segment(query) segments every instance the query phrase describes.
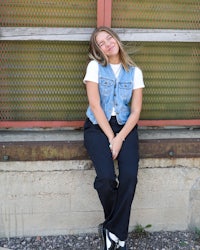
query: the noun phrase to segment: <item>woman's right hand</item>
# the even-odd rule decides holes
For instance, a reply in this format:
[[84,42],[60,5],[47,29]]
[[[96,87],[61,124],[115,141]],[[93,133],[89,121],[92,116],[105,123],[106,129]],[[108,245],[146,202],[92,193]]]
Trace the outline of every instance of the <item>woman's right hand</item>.
[[121,149],[123,142],[123,141],[120,137],[116,135],[112,140],[110,143],[110,146],[109,146],[112,153],[113,159],[114,160],[116,159]]

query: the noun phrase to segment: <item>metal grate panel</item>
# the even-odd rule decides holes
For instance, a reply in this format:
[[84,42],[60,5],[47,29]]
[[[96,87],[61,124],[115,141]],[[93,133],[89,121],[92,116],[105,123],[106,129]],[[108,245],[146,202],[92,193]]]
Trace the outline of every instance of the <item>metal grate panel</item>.
[[0,22],[0,26],[9,27],[73,27],[96,27],[96,18],[97,0],[80,0],[74,1],[56,0],[49,0],[45,1],[37,0],[14,0],[1,0],[0,9],[1,17]]
[[200,29],[199,12],[200,14],[200,0],[156,0],[152,1],[146,0],[128,0],[124,1],[120,0],[113,0],[112,27],[121,28],[147,28],[170,29]]
[[66,42],[3,42],[2,45],[3,50],[1,58],[1,75],[0,104],[1,108],[0,119],[3,120],[75,120],[83,118],[85,114],[86,104],[86,97],[84,87],[82,80],[85,70],[85,66],[88,44],[84,43]]
[[[0,61],[1,72],[0,79],[0,121],[38,121],[42,120],[51,121],[66,120],[68,121],[85,119],[85,113],[87,106],[87,99],[83,82],[82,81],[85,71],[87,58],[88,42],[66,42],[28,41],[5,41],[0,43],[2,49]],[[200,119],[200,47],[199,43],[173,43],[145,42],[143,43],[129,43],[126,45],[129,52],[139,67],[143,69],[145,83],[143,109],[140,119]]]
[[[154,43],[137,43],[135,46],[136,54],[133,58],[137,63],[143,69],[146,87],[144,90],[144,96],[143,109],[141,119],[200,119],[200,43],[162,43],[156,42]],[[129,51],[134,45],[129,44]]]

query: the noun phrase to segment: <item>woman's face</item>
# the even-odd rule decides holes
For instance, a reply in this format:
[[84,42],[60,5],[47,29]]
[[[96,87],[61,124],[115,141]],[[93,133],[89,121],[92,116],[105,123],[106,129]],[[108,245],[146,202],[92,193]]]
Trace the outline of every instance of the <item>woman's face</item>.
[[97,43],[102,51],[108,58],[109,60],[113,57],[119,57],[119,47],[117,41],[108,33],[104,31],[102,31],[97,34],[96,39]]

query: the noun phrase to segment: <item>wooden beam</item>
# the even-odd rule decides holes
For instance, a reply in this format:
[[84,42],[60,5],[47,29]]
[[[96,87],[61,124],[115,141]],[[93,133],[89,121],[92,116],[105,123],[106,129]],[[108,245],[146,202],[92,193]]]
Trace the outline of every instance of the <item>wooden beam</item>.
[[112,15],[112,0],[105,0],[105,9],[104,22],[104,26],[111,27]]
[[118,34],[119,35],[121,40],[124,41],[133,41],[152,42],[200,42],[200,30],[185,30],[165,29],[123,29],[121,28],[117,29],[118,28],[114,29]]
[[[41,28],[36,27],[28,28],[23,27],[19,28],[11,27],[0,27],[0,41],[12,41],[19,40],[23,41],[32,40],[55,41],[89,41],[91,34],[94,29],[92,28],[45,28],[41,27]],[[117,32],[120,37],[122,41],[130,41],[153,42],[200,42],[200,30],[188,30],[154,29],[134,29],[116,28],[112,28]],[[108,20],[106,20],[106,24],[108,27]],[[101,20],[98,25],[100,25]]]
[[97,27],[103,26],[104,24],[104,18],[105,14],[104,9],[105,1],[103,0],[97,0]]
[[111,27],[112,10],[112,0],[98,0],[97,3],[97,27],[104,26]]
[[39,27],[41,28],[35,27],[17,27],[19,28],[11,27],[3,27],[1,28],[0,29],[0,40],[9,40],[13,41],[18,40],[24,41],[29,40],[33,40],[54,41],[89,41],[91,34],[94,29],[92,28],[53,28]]

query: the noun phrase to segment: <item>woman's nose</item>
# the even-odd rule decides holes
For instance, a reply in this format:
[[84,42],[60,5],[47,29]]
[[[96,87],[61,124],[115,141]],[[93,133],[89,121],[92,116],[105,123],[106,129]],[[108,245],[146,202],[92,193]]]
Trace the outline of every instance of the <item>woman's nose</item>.
[[106,41],[105,44],[106,47],[109,47],[110,45],[110,41]]

